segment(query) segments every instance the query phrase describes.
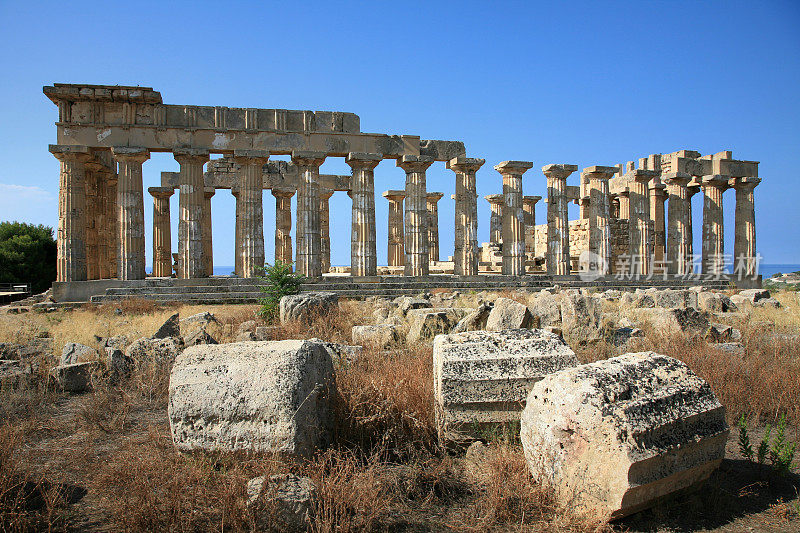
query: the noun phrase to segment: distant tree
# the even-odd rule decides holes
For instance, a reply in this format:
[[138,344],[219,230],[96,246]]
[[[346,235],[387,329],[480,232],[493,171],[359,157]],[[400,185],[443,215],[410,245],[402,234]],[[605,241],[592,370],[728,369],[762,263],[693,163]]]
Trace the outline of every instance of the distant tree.
[[0,222],[0,283],[31,283],[33,292],[38,293],[48,289],[56,278],[56,244],[51,227],[17,222]]

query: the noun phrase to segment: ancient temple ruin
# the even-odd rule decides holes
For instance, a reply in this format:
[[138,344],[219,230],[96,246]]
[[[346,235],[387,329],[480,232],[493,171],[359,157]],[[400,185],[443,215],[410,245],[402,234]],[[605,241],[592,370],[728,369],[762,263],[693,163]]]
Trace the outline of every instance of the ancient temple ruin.
[[[338,112],[196,106],[163,104],[160,93],[148,87],[55,84],[42,90],[58,106],[57,141],[49,150],[61,163],[59,202],[57,292],[73,293],[80,282],[116,280],[77,290],[87,298],[111,287],[137,286],[145,277],[145,230],[142,167],[153,152],[171,152],[180,166],[180,173],[161,172],[161,186],[148,188],[153,202],[153,279],[199,280],[213,275],[211,198],[222,189],[236,197],[235,272],[240,279],[254,278],[267,259],[295,262],[296,270],[317,283],[331,268],[328,200],[335,191],[345,191],[352,200],[351,262],[337,270],[355,281],[377,282],[387,275],[424,280],[434,272],[466,281],[480,279],[531,282],[532,276],[545,283],[561,278],[576,281],[584,252],[591,252],[603,278],[619,272],[620,257],[627,256],[632,270],[648,276],[657,271],[675,280],[693,270],[691,196],[704,191],[702,272],[718,271],[723,253],[722,193],[730,187],[736,190],[735,258],[743,258],[754,275],[756,262],[753,188],[759,183],[757,162],[734,160],[730,151],[704,156],[689,150],[653,155],[624,165],[587,167],[580,174],[580,185],[567,185],[567,178],[578,170],[576,165],[552,164],[541,168],[547,183],[547,224],[536,225],[535,206],[541,196],[523,196],[522,177],[534,164],[526,161],[503,161],[494,167],[502,177],[502,193],[490,197],[490,242],[478,247],[476,175],[485,160],[469,157],[462,141],[426,140],[416,135],[394,135],[362,132],[357,114]],[[438,161],[455,173],[454,255],[448,262],[440,259],[438,203],[444,195],[427,189],[426,170]],[[405,187],[381,194],[388,202],[388,266],[377,265],[374,170],[386,158],[406,172]],[[277,204],[273,255],[268,253],[263,228],[263,190],[269,190]],[[330,157],[342,157],[352,169],[351,175],[320,175],[320,166]],[[178,251],[171,250],[172,221],[169,198],[179,191]],[[580,204],[580,220],[568,221],[568,202]],[[269,161],[272,155],[291,155],[291,161]],[[291,213],[291,197],[297,196],[297,210]],[[296,225],[294,244],[291,235],[293,220]]]

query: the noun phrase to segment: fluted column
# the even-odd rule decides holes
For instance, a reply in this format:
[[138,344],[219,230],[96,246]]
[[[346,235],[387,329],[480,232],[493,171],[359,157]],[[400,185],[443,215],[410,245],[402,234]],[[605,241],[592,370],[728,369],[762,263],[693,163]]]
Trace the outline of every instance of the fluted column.
[[577,165],[559,164],[551,164],[543,167],[542,171],[547,178],[548,203],[547,224],[547,244],[546,263],[548,275],[569,275],[571,271],[571,265],[569,241],[568,202],[566,190],[568,176],[577,170]]
[[758,260],[757,262],[755,215],[754,204],[754,189],[762,180],[757,177],[743,177],[730,180],[730,185],[736,190],[735,225],[734,256],[734,263],[738,268],[736,273],[744,277],[753,277],[757,275]]
[[702,245],[702,266],[704,274],[712,274],[721,273],[724,266],[724,230],[723,207],[723,193],[728,185],[728,177],[719,175],[706,175],[701,178],[701,187],[704,194]]
[[421,276],[428,275],[429,269],[428,214],[427,210],[426,171],[434,161],[431,157],[413,156],[404,156],[397,160],[397,166],[403,169],[406,173],[405,227],[404,243],[405,255],[404,276]]
[[121,147],[113,147],[112,152],[119,165],[117,189],[119,247],[118,255],[118,278],[122,280],[137,280],[145,278],[144,202],[143,197],[142,165],[150,156],[149,151],[143,148]]
[[632,178],[630,189],[629,241],[629,252],[633,274],[648,275],[652,272],[652,237],[650,228],[649,199],[649,194],[648,184],[657,174],[653,171],[638,169],[631,172]]
[[580,198],[579,198],[577,202],[579,206],[579,219],[588,219],[590,216],[590,208],[591,196],[585,196]]
[[485,195],[484,198],[490,203],[490,237],[489,242],[492,244],[502,244],[502,215],[504,202],[504,198],[502,194]]
[[90,161],[85,166],[85,196],[86,200],[85,205],[86,233],[85,232],[86,252],[87,280],[94,280],[99,279],[99,265],[100,261],[99,254],[100,240],[99,235],[100,231],[99,208],[100,196],[98,192],[99,165]]
[[331,263],[330,234],[330,217],[329,200],[335,192],[333,190],[325,188],[320,188],[320,201],[319,205],[320,219],[321,262],[322,272],[325,273],[330,271]]
[[213,257],[212,216],[211,199],[215,193],[214,187],[206,187],[204,190],[204,198],[202,219],[203,235],[203,265],[205,276],[213,276]]
[[438,201],[443,197],[443,193],[439,192],[432,192],[426,194],[428,221],[429,261],[439,261],[439,238],[438,205]]
[[238,229],[240,234],[237,240],[236,254],[240,269],[237,273],[240,277],[249,278],[259,275],[265,263],[265,250],[263,228],[263,167],[268,161],[270,152],[254,150],[236,150],[234,154],[234,161],[239,165],[237,202],[239,215]]
[[388,266],[404,266],[405,262],[404,215],[404,199],[407,197],[405,191],[395,190],[389,190],[381,194],[389,201],[387,242],[388,248]]
[[628,220],[630,219],[630,192],[627,188],[621,191],[617,194],[618,206],[618,218]]
[[665,260],[666,250],[665,208],[664,204],[667,198],[666,185],[655,179],[649,185],[650,215],[650,220],[653,225],[653,257],[656,262],[662,262]]
[[172,272],[170,205],[170,197],[175,193],[171,187],[151,187],[147,189],[153,198],[153,277],[171,277]]
[[346,162],[351,168],[352,172],[350,196],[352,200],[351,229],[351,276],[377,276],[375,197],[374,184],[374,169],[382,159],[382,155],[375,153],[353,153],[347,155]]
[[694,195],[699,193],[701,189],[699,182],[699,178],[693,178],[687,188],[687,201],[686,205],[688,221],[688,226],[689,256],[691,263],[691,271],[694,271],[694,257],[693,244],[694,240],[693,233],[692,199]]
[[234,272],[236,276],[241,277],[242,275],[242,256],[240,252],[242,248],[241,239],[241,233],[242,213],[243,209],[239,185],[238,180],[237,183],[233,184],[231,188],[231,193],[235,200],[235,205],[234,228],[235,232],[234,247]]
[[107,170],[98,174],[97,189],[97,210],[96,215],[98,234],[98,279],[109,279],[109,267],[108,260],[110,239],[109,231],[108,203],[106,182],[113,174]]
[[599,166],[593,166],[584,169],[584,173],[589,179],[589,192],[590,196],[589,207],[589,250],[596,255],[598,263],[598,274],[603,275],[610,274],[611,262],[611,245],[609,221],[610,217],[609,186],[609,180],[617,171],[617,167]]
[[493,167],[502,175],[503,183],[502,235],[502,273],[505,275],[520,276],[525,274],[525,230],[523,204],[522,177],[525,172],[533,166],[533,162],[523,161],[504,161]]
[[[535,204],[543,198],[540,196],[531,196],[523,196],[523,207],[525,232],[527,236],[528,228],[535,228],[536,223],[535,220]],[[531,238],[530,246],[526,237],[526,253],[536,254],[535,246],[535,238]],[[533,229],[530,231],[534,233]]]
[[104,278],[109,279],[114,279],[118,277],[118,254],[119,242],[117,196],[118,173],[114,172],[108,176],[105,186],[105,197],[106,201],[105,210],[105,217],[107,228],[107,234],[108,240],[106,252],[107,272]]
[[86,263],[86,248],[85,235],[86,229],[85,206],[85,164],[89,158],[89,148],[81,146],[50,145],[49,150],[60,162],[59,195],[59,220],[57,232],[57,281],[85,281],[87,276]]
[[456,173],[455,199],[455,229],[454,252],[454,275],[471,276],[478,276],[478,261],[479,257],[477,233],[477,208],[476,173],[486,161],[484,159],[457,157],[448,161],[447,166]]
[[203,245],[204,180],[203,171],[203,166],[209,159],[208,150],[176,150],[173,155],[180,165],[179,187],[179,224],[178,229],[179,269],[181,277],[185,279],[205,277],[206,270],[204,262]]
[[293,264],[293,252],[291,232],[292,224],[291,197],[295,194],[295,189],[283,188],[274,188],[270,191],[276,200],[275,248],[275,262],[280,262],[288,264]]
[[296,255],[296,271],[309,278],[319,278],[322,274],[322,252],[320,220],[319,169],[326,157],[326,152],[306,151],[294,151],[291,159],[299,169],[297,209]]
[[667,262],[668,272],[672,274],[683,275],[691,272],[691,237],[689,219],[689,202],[687,185],[691,179],[691,175],[679,173],[671,173],[662,178],[667,185],[668,199],[668,213]]

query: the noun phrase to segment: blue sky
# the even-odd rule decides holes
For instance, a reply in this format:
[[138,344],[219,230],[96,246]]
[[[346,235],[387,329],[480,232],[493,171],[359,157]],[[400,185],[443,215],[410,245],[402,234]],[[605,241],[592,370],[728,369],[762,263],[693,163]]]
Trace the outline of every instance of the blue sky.
[[[538,169],[549,162],[604,166],[685,148],[709,154],[730,148],[735,158],[761,161],[756,203],[758,248],[767,263],[800,263],[798,161],[800,153],[800,2],[461,2],[279,3],[257,2],[18,3],[4,0],[0,2],[0,125],[0,220],[13,219],[57,225],[58,163],[46,149],[55,139],[56,108],[40,91],[52,82],[141,85],[160,91],[165,103],[344,111],[359,113],[363,131],[465,141],[469,155],[488,161],[477,175],[480,196],[501,191],[501,177],[491,166],[506,159],[532,160],[535,166],[524,177],[524,194],[545,195],[545,178]],[[233,199],[228,191],[219,191],[213,200],[215,264],[233,265]],[[428,173],[428,189],[446,193],[440,204],[441,256],[452,255],[454,174],[438,162]],[[349,264],[350,200],[342,191],[331,199],[332,264]],[[404,173],[386,160],[376,168],[376,192],[404,187]],[[171,155],[155,154],[144,166],[145,187],[159,184],[159,172],[179,170]],[[386,264],[387,202],[376,198],[379,262]],[[274,200],[267,192],[263,198],[268,261],[273,258]],[[734,193],[725,193],[726,251],[733,251]],[[489,204],[479,199],[479,239],[488,240]],[[145,198],[148,265],[151,260],[152,200]],[[342,159],[328,159],[322,172],[350,173]],[[695,237],[698,244],[702,198],[695,196]],[[177,195],[173,197],[173,239],[177,232]],[[546,222],[541,203],[536,223]]]

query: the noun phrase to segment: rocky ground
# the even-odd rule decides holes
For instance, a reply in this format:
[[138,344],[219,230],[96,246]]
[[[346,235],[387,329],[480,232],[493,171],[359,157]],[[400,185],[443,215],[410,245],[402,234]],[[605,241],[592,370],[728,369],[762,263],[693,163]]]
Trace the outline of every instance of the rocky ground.
[[[0,314],[0,376],[3,399],[0,403],[0,517],[5,529],[130,530],[249,530],[279,522],[287,511],[280,504],[248,505],[249,497],[275,486],[293,514],[306,513],[305,526],[318,531],[404,530],[663,531],[797,531],[800,527],[800,453],[788,475],[742,456],[736,422],[744,413],[754,448],[770,423],[772,440],[778,414],[787,416],[787,440],[797,442],[800,417],[800,303],[795,292],[748,291],[739,294],[696,291],[579,292],[554,289],[546,291],[461,294],[439,291],[391,300],[343,301],[314,309],[302,303],[282,309],[282,320],[268,324],[255,317],[256,306],[159,307],[145,301],[124,301],[116,305],[39,313],[20,311]],[[699,491],[675,497],[625,519],[608,524],[563,505],[530,476],[514,425],[483,432],[480,446],[445,447],[437,437],[433,387],[432,344],[435,334],[485,329],[497,331],[509,328],[540,328],[562,335],[581,362],[599,361],[626,352],[652,350],[681,360],[709,384],[726,409],[731,431],[724,462]],[[335,371],[339,397],[334,407],[332,441],[326,450],[302,459],[269,453],[216,452],[179,453],[173,444],[167,411],[169,374],[176,356],[192,345],[312,338],[336,343]]]

